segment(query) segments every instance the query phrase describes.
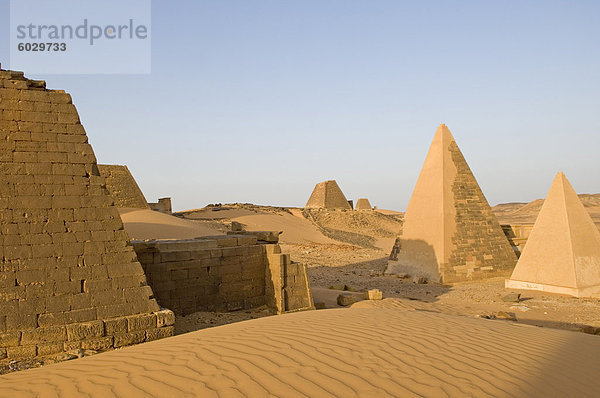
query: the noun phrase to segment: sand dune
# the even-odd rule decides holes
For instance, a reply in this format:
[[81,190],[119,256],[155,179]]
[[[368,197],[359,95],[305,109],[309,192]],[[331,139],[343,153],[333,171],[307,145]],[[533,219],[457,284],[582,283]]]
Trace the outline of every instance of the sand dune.
[[267,213],[257,213],[235,217],[232,219],[245,225],[248,230],[263,230],[284,231],[280,238],[280,243],[309,243],[332,244],[339,243],[323,235],[310,221],[303,217],[300,210],[296,209],[290,210],[292,214],[286,213],[271,214]]
[[259,231],[263,230],[274,231],[281,231],[284,233],[280,237],[280,243],[286,243],[301,244],[306,243],[329,244],[339,243],[323,235],[315,225],[302,216],[301,209],[288,209],[288,211],[270,211],[256,207],[260,210],[251,210],[244,208],[231,207],[220,209],[211,208],[197,209],[179,213],[184,216],[186,220],[199,220],[203,221],[216,220],[229,222],[234,221],[242,223],[248,231]]
[[120,214],[126,231],[131,239],[190,239],[201,236],[207,236],[223,234],[223,228],[217,224],[205,223],[186,220],[166,214],[150,210],[138,209],[119,209]]
[[65,397],[106,396],[135,397],[158,396],[220,397],[251,396],[308,397],[461,396],[529,397],[562,396],[600,396],[600,381],[597,376],[600,339],[588,335],[521,325],[503,321],[482,320],[409,309],[352,308],[305,312],[265,318],[209,329],[81,359],[3,376],[0,397]]

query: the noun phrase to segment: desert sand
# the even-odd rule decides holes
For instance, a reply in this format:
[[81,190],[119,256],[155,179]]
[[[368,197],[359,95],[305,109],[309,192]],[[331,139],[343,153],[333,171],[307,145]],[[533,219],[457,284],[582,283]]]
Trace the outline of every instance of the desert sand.
[[147,209],[136,209],[124,208],[119,210],[120,215],[130,239],[140,240],[149,239],[190,239],[201,236],[208,236],[222,234],[224,229],[221,225],[208,223],[197,223],[179,218],[166,214]]
[[379,397],[390,396],[598,396],[600,389],[597,373],[600,339],[593,336],[539,328],[502,321],[473,319],[411,309],[393,299],[377,303],[377,308],[359,308],[304,312],[260,319],[204,330],[77,360],[3,376],[0,397],[54,397],[117,396],[123,397],[170,396],[250,396],[311,397],[344,396]]

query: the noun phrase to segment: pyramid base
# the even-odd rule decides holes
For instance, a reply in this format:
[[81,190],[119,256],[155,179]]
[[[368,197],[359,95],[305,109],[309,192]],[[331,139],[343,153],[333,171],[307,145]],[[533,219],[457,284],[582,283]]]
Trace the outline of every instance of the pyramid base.
[[405,273],[412,276],[421,276],[426,277],[429,281],[436,282],[441,282],[441,276],[436,272],[432,272],[421,267],[413,265],[409,265],[396,261],[389,260],[386,268],[384,272],[385,275],[396,275]]
[[507,288],[525,290],[533,290],[547,293],[551,293],[567,295],[579,298],[587,297],[600,298],[600,285],[590,286],[583,288],[573,288],[569,287],[552,285],[530,282],[507,279],[505,281],[505,287]]

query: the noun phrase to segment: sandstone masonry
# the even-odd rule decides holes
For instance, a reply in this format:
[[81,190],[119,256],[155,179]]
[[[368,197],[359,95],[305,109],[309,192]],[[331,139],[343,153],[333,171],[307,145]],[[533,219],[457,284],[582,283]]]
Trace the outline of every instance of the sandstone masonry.
[[279,313],[314,308],[304,265],[291,262],[288,254],[282,254],[279,245],[258,242],[257,239],[268,235],[270,240],[277,235],[261,233],[254,235],[248,233],[244,235],[235,235],[208,237],[189,240],[134,241],[133,244],[158,301],[161,306],[171,308],[175,313],[184,315],[199,311],[228,311],[255,308],[266,304]]
[[146,280],[118,213],[100,175],[95,156],[70,95],[62,91],[45,89],[45,82],[26,79],[21,72],[0,70],[0,359],[30,358],[80,347],[111,348],[172,335],[174,318],[169,310],[161,311]]
[[115,203],[115,206],[119,208],[133,208],[148,209],[150,208],[143,193],[126,165],[98,165],[100,175],[104,177],[106,182],[106,186]]

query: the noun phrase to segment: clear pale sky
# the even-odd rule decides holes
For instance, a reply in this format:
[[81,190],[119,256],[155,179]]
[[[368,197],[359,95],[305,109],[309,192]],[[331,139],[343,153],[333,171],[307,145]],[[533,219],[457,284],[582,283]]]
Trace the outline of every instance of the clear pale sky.
[[[154,1],[152,11],[152,75],[28,75],[46,80],[49,88],[64,89],[71,93],[99,162],[128,165],[149,201],[171,195],[175,209],[199,208],[209,203],[244,202],[288,206],[303,206],[317,181],[336,179],[349,200],[365,197],[381,208],[405,210],[437,125],[447,123],[490,204],[544,198],[557,171],[564,171],[578,193],[600,193],[600,1],[398,1],[296,0],[292,1],[224,0],[220,1]],[[5,68],[9,63],[8,22],[9,1],[0,0],[0,60]]]

